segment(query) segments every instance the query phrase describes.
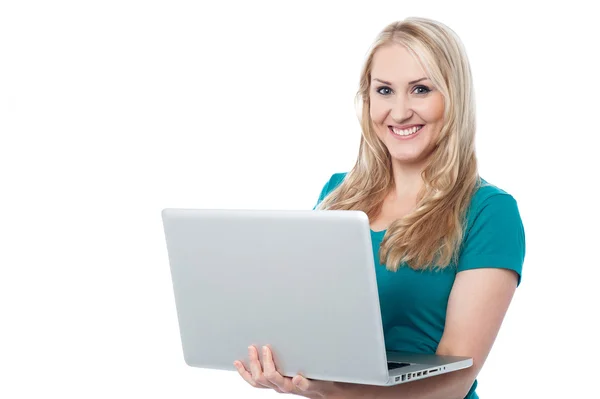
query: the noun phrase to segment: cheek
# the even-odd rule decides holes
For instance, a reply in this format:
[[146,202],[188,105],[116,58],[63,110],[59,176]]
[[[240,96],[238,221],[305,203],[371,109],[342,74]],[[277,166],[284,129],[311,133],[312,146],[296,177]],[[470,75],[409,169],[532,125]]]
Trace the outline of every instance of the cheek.
[[415,111],[428,123],[434,123],[441,122],[443,118],[444,106],[443,98],[440,93],[440,96],[432,97],[421,103],[418,108],[415,108]]
[[372,121],[376,124],[381,124],[385,121],[386,115],[386,109],[384,105],[377,101],[371,101],[370,104],[370,114]]

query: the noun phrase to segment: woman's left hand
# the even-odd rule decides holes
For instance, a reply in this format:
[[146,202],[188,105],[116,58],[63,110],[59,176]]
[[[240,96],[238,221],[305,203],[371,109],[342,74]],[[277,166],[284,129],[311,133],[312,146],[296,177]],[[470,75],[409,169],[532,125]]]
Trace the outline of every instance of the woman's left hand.
[[254,387],[259,388],[271,388],[280,393],[290,393],[310,398],[331,398],[340,397],[341,389],[341,385],[331,381],[310,380],[298,374],[292,378],[282,376],[276,369],[272,356],[271,349],[267,346],[263,346],[263,364],[260,363],[257,350],[254,346],[249,346],[249,366],[250,372],[246,369],[241,361],[235,361],[234,365],[244,380]]

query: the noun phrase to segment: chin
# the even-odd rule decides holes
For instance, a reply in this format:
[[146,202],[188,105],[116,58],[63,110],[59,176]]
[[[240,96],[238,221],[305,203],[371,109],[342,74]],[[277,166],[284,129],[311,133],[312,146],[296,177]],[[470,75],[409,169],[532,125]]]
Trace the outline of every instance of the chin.
[[405,157],[396,157],[392,155],[392,162],[395,162],[401,164],[408,165],[412,165],[416,164],[420,162],[420,158],[412,157],[409,158]]
[[423,157],[421,153],[416,154],[412,153],[410,154],[404,153],[390,152],[391,157],[394,161],[404,163],[410,164],[411,163],[415,163],[421,161]]

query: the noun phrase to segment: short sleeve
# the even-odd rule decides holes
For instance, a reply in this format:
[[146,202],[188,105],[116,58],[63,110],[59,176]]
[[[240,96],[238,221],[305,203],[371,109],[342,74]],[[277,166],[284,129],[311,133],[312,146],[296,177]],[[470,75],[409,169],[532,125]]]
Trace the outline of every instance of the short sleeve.
[[523,225],[516,200],[510,194],[497,194],[487,198],[469,219],[464,241],[460,252],[457,272],[480,268],[501,268],[513,270],[518,274],[518,284],[520,284],[525,254],[525,235]]

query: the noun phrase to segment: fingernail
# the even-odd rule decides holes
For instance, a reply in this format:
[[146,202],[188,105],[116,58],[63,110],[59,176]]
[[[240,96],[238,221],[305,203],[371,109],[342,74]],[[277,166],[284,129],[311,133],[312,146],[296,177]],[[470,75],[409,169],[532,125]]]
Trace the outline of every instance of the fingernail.
[[268,350],[266,346],[264,346],[262,347],[263,351],[263,354],[267,355],[268,354]]

